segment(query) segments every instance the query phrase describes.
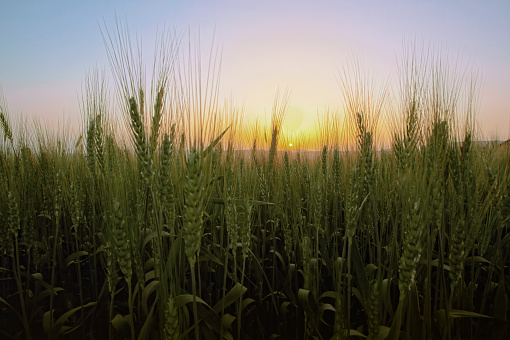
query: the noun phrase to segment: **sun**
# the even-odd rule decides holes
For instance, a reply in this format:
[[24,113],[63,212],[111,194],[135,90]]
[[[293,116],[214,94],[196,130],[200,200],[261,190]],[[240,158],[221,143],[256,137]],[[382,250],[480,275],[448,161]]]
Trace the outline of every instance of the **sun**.
[[294,145],[291,143],[289,143],[289,147],[292,147]]

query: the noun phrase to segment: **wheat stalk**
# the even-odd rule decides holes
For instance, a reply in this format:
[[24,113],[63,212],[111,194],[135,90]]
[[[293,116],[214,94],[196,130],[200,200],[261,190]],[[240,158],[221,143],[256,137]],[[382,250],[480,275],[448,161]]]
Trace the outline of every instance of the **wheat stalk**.
[[188,157],[186,176],[186,190],[184,222],[184,231],[185,250],[188,260],[191,266],[195,265],[201,241],[203,231],[202,220],[202,216],[204,208],[204,187],[202,171],[202,163],[200,155],[196,150],[192,150]]
[[179,319],[177,306],[176,308],[174,297],[170,295],[167,302],[165,310],[165,316],[164,339],[167,340],[178,340],[180,337]]
[[195,328],[195,336],[197,340],[199,339],[198,320],[198,316],[196,300],[195,266],[201,243],[203,233],[202,216],[204,209],[205,191],[204,184],[204,180],[202,172],[202,163],[201,156],[197,151],[193,149],[188,156],[186,175],[185,209],[183,218],[184,222],[183,232],[185,247],[185,252],[189,262],[192,276],[193,296],[193,309]]
[[367,310],[368,317],[368,321],[369,339],[376,339],[379,332],[380,320],[381,291],[381,287],[380,282],[376,278],[371,285],[370,298],[368,304],[368,312]]
[[145,130],[142,119],[143,115],[139,112],[139,106],[142,111],[143,105],[143,91],[140,89],[140,106],[137,105],[135,98],[131,97],[129,100],[129,110],[131,121],[131,127],[133,134],[133,138],[139,163],[141,168],[141,173],[144,183],[148,186],[152,178],[152,160],[146,138]]
[[422,249],[424,230],[420,213],[420,200],[418,199],[414,204],[410,211],[407,220],[407,225],[404,230],[403,247],[403,251],[400,262],[399,273],[399,279],[398,283],[400,292],[400,301],[404,299],[411,288],[411,285],[415,283],[416,277],[416,270],[417,264],[422,254]]

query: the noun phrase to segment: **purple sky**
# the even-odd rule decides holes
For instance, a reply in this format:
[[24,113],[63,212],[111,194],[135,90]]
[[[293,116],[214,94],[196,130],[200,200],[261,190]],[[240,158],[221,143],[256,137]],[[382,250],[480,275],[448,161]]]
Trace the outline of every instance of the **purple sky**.
[[396,79],[397,63],[402,55],[404,41],[417,41],[453,56],[459,55],[460,64],[478,70],[481,76],[478,120],[486,138],[508,139],[510,130],[510,1],[287,1],[80,1],[0,1],[0,81],[12,116],[37,117],[55,126],[59,121],[66,120],[76,129],[81,122],[78,99],[86,72],[96,68],[110,70],[100,30],[104,19],[111,30],[114,26],[116,15],[127,22],[131,32],[141,38],[150,59],[157,30],[166,27],[182,32],[200,33],[204,49],[209,49],[215,28],[215,41],[222,50],[221,96],[233,95],[245,107],[246,119],[263,118],[270,113],[277,90],[288,88],[291,92],[287,129],[311,132],[316,116],[327,108],[341,110],[343,103],[338,80],[339,73],[353,57],[361,59],[366,71],[377,79]]

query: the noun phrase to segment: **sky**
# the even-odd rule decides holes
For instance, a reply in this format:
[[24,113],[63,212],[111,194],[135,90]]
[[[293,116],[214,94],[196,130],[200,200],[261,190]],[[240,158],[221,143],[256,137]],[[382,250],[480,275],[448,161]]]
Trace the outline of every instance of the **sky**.
[[276,94],[287,89],[290,93],[289,106],[285,126],[289,131],[311,133],[319,115],[327,110],[342,110],[344,103],[339,82],[340,73],[352,66],[352,60],[361,61],[365,72],[382,83],[396,79],[405,44],[414,41],[458,59],[458,65],[479,72],[479,96],[477,117],[483,136],[504,140],[510,137],[510,1],[398,1],[282,1],[42,1],[19,1],[1,0],[0,8],[0,83],[12,117],[35,117],[54,127],[64,120],[76,130],[81,122],[79,99],[86,74],[95,68],[111,70],[101,32],[106,27],[114,31],[116,18],[127,23],[129,30],[141,40],[145,56],[151,57],[156,34],[167,28],[186,35],[200,36],[203,50],[208,51],[212,43],[221,50],[220,88],[222,97],[232,96],[244,109],[244,120],[269,118]]

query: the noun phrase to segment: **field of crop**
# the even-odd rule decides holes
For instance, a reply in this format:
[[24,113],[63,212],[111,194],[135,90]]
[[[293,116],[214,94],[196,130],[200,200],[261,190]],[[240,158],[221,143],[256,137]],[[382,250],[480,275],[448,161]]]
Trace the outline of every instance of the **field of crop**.
[[[346,124],[354,142],[349,153],[334,143],[325,144],[316,157],[303,157],[299,151],[278,151],[286,98],[276,101],[270,128],[253,132],[251,150],[235,151],[236,115],[223,114],[216,120],[218,108],[214,82],[200,83],[192,71],[180,80],[180,90],[172,85],[177,73],[172,53],[166,51],[154,70],[150,95],[146,95],[141,66],[121,36],[106,39],[123,119],[116,122],[109,111],[109,98],[100,77],[89,76],[82,102],[84,120],[82,136],[53,137],[37,128],[16,128],[3,100],[0,106],[1,130],[0,171],[0,337],[35,339],[408,339],[504,339],[510,336],[510,153],[507,145],[478,145],[473,120],[462,127],[454,117],[460,115],[456,83],[448,81],[448,69],[408,66],[395,121],[391,148],[379,149],[375,143],[377,115],[383,104],[355,76],[343,78]],[[260,147],[265,134],[268,148]]]

